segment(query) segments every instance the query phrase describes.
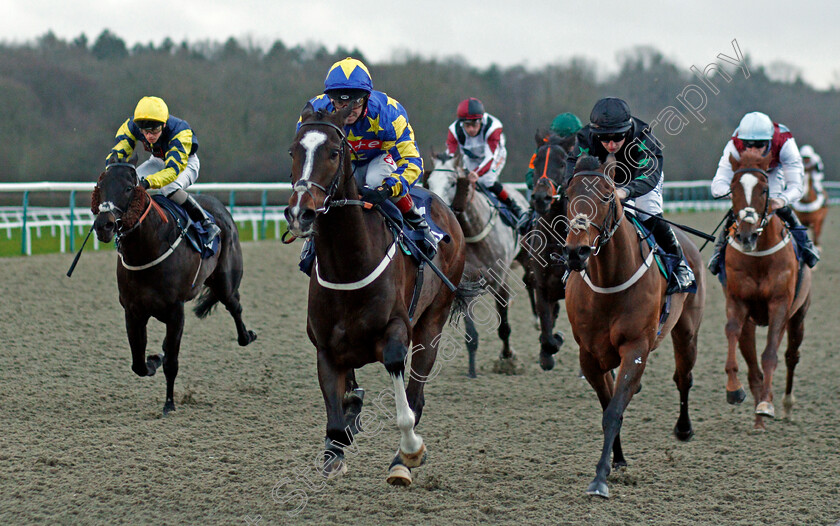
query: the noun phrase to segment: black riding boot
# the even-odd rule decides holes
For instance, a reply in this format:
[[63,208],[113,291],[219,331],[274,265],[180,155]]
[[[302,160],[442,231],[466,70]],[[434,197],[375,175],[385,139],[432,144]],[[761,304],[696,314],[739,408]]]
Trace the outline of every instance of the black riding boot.
[[675,268],[671,277],[670,277],[666,291],[666,295],[687,291],[695,281],[695,277],[692,270],[686,263],[683,257],[683,252],[675,235],[669,224],[664,221],[651,218],[645,221],[646,226],[650,226],[655,240],[668,254],[678,259],[679,263]]
[[214,238],[218,236],[221,232],[220,228],[214,223],[194,198],[190,195],[188,195],[184,203],[181,205],[190,217],[190,219],[201,224],[201,225],[207,233],[207,237],[206,244],[209,246],[212,242]]
[[[508,207],[517,220],[515,227],[521,233],[526,230],[529,218],[529,214],[523,210],[513,198],[505,192],[502,184],[498,181],[488,188],[499,200],[503,204]],[[501,196],[504,192],[504,197]]]
[[803,260],[809,267],[813,268],[820,259],[819,253],[808,236],[807,229],[799,220],[795,214],[789,207],[785,206],[776,210],[775,214],[782,219],[790,231],[801,251],[801,256]]
[[722,228],[719,233],[713,249],[713,253],[708,262],[707,267],[713,275],[718,275],[721,271],[721,257],[725,246],[727,242],[728,234],[730,228],[734,221],[731,211],[728,212]]
[[403,213],[403,217],[406,222],[413,230],[422,232],[426,246],[420,248],[430,257],[432,257],[436,251],[436,241],[430,231],[429,225],[423,216],[418,211],[415,204],[412,203],[411,209]]

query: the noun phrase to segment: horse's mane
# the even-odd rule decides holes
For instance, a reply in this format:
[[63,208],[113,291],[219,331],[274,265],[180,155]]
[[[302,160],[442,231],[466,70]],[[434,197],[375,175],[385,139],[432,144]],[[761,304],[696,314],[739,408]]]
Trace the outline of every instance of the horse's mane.
[[595,156],[581,156],[576,163],[575,168],[575,173],[582,171],[597,171],[600,169],[601,163]]

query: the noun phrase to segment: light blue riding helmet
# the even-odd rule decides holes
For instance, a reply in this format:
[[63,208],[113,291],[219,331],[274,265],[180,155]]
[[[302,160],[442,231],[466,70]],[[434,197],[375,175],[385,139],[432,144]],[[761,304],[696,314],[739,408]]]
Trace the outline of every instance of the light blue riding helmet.
[[774,131],[774,126],[772,121],[766,114],[759,112],[752,112],[746,114],[740,122],[737,132],[738,138],[742,140],[755,140],[768,141],[772,139]]

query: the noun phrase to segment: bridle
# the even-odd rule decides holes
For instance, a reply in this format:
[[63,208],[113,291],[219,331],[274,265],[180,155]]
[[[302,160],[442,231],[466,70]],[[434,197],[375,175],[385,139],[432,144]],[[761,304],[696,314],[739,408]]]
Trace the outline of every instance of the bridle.
[[542,173],[534,185],[535,186],[544,179],[546,180],[549,185],[550,189],[549,193],[549,197],[553,199],[558,199],[560,196],[557,195],[557,188],[554,182],[548,175],[548,169],[551,150],[551,144],[548,144],[547,147],[546,156],[543,168]]
[[755,231],[759,236],[769,221],[772,214],[768,214],[769,202],[770,202],[769,193],[769,176],[765,170],[757,167],[739,168],[734,172],[733,176],[745,173],[753,173],[761,175],[764,179],[765,186],[763,194],[765,198],[764,209],[760,216],[754,208],[748,206],[740,210],[735,218],[735,226],[738,230],[742,222],[746,222],[752,224],[759,224]]
[[304,191],[315,203],[315,199],[311,191],[312,187],[319,189],[325,194],[323,205],[314,211],[317,213],[325,213],[329,210],[331,206],[344,206],[353,204],[364,205],[362,201],[347,200],[337,201],[334,202],[334,197],[338,187],[341,177],[341,172],[344,166],[346,151],[354,152],[355,151],[347,139],[343,129],[333,123],[326,121],[310,121],[301,123],[299,127],[320,125],[327,126],[335,130],[339,136],[341,143],[338,167],[333,175],[332,180],[328,188],[320,184],[308,179],[295,182],[292,188],[293,191]]
[[[152,206],[152,200],[150,197],[150,202],[148,207],[136,224],[131,227],[127,230],[123,230],[123,226],[122,217],[126,211],[119,207],[112,201],[105,201],[100,203],[98,209],[98,213],[110,213],[114,215],[116,227],[116,236],[117,240],[137,228],[148,213]],[[138,179],[135,166],[133,164],[122,162],[115,162],[107,165],[105,169],[106,173],[113,167],[129,167],[133,176],[133,180],[134,186],[137,186]],[[100,191],[99,181],[94,189],[98,192]],[[133,199],[133,195],[128,204],[130,205]]]
[[[623,219],[623,215],[619,216],[614,193],[611,193],[609,201],[609,210],[600,227],[597,227],[598,233],[589,247],[593,250],[592,255],[596,256],[602,247],[608,243],[619,227]],[[593,223],[586,214],[580,213],[570,220],[569,229],[575,231],[587,230]],[[605,173],[594,171],[581,171],[572,175],[569,182],[573,179],[580,176],[596,176],[605,178],[612,181]]]

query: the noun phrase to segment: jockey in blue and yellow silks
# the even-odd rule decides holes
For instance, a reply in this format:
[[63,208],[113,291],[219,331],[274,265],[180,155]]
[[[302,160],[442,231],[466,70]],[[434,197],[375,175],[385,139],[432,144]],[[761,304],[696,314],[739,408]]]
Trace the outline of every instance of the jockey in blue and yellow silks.
[[352,105],[352,111],[345,121],[344,131],[350,144],[356,152],[353,157],[354,175],[361,190],[368,200],[381,201],[388,199],[394,202],[406,221],[413,228],[423,232],[428,244],[432,247],[436,245],[425,220],[415,206],[408,192],[423,172],[423,164],[406,111],[400,103],[383,92],[373,90],[371,77],[367,68],[361,61],[348,57],[332,65],[324,81],[325,92],[309,101],[315,110],[326,109],[330,111],[340,110]]
[[207,233],[206,243],[210,243],[220,233],[220,229],[209,217],[201,207],[185,190],[197,180],[200,168],[200,164],[197,154],[198,142],[190,126],[186,121],[170,115],[167,105],[161,98],[146,96],[137,103],[133,116],[128,118],[117,131],[114,144],[106,159],[106,163],[117,162],[125,162],[132,154],[138,141],[142,144],[145,150],[151,153],[151,157],[137,167],[136,172],[144,189],[155,189],[183,207],[193,221],[200,223]]

